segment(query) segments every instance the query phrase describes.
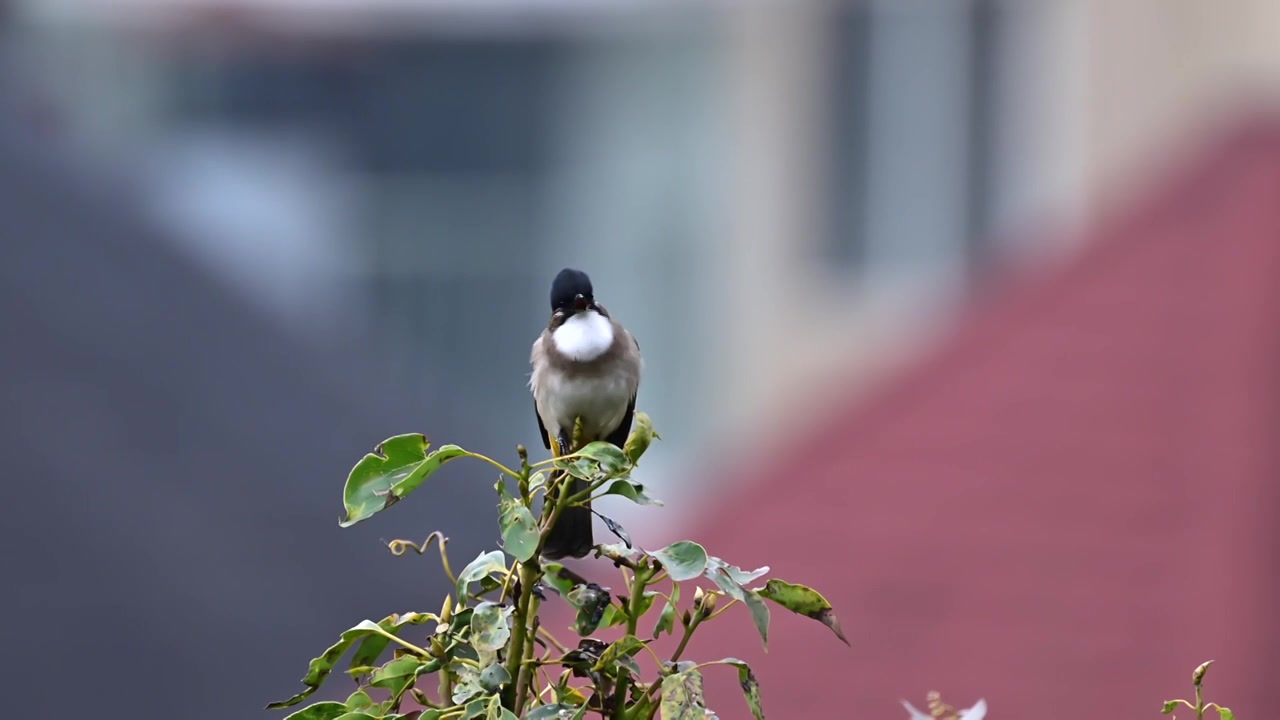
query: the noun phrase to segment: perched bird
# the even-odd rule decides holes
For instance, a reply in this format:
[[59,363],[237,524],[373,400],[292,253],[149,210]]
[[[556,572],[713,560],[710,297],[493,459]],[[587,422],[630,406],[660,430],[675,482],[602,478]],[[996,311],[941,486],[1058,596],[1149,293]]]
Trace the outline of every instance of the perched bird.
[[[621,448],[630,434],[643,363],[637,340],[596,301],[589,277],[583,271],[567,268],[560,271],[552,283],[550,295],[551,313],[549,325],[532,344],[530,386],[544,446],[551,450],[553,439],[558,445],[557,455],[569,452],[576,419],[582,419],[582,443],[605,440]],[[593,549],[592,513],[589,507],[572,507],[564,510],[543,545],[544,558],[583,557]],[[586,482],[576,478],[569,492],[576,493],[586,489]]]

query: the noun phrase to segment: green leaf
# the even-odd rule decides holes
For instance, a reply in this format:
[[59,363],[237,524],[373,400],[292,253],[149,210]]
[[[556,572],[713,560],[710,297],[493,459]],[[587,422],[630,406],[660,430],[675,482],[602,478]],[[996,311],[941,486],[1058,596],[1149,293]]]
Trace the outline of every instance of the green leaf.
[[739,683],[752,714],[756,720],[764,720],[764,715],[761,704],[759,683],[749,665],[745,662],[736,658],[726,658],[716,663],[735,666],[738,671]]
[[395,698],[400,697],[413,683],[417,676],[419,668],[427,664],[422,659],[412,656],[403,656],[388,663],[374,673],[370,681],[371,686],[389,690]]
[[485,668],[480,674],[479,680],[482,687],[488,692],[496,692],[512,680],[510,673],[504,666],[499,663],[494,663]]
[[632,464],[636,463],[650,445],[653,439],[658,436],[654,429],[650,418],[645,412],[637,411],[633,417],[633,428],[624,444],[623,453]]
[[641,506],[664,506],[663,502],[646,494],[643,484],[636,482],[628,477],[622,477],[614,480],[600,496],[619,495]]
[[540,537],[539,527],[530,510],[517,499],[512,498],[503,500],[500,506],[500,526],[502,534],[504,550],[516,559],[523,562],[531,558],[536,551]]
[[661,691],[660,716],[662,720],[706,720],[706,709],[701,674],[694,668],[666,676],[662,682]]
[[486,720],[518,720],[517,716],[512,712],[501,705],[501,697],[494,696],[490,701],[487,707],[486,714]]
[[599,466],[600,470],[607,475],[613,475],[628,467],[630,463],[620,448],[606,441],[596,441],[587,445],[573,455],[577,457],[586,458],[596,462]]
[[324,651],[322,655],[312,660],[302,681],[307,689],[286,700],[270,703],[266,709],[281,709],[295,705],[314,693],[322,684],[343,654],[357,642],[372,636],[385,637],[385,633],[396,634],[400,628],[408,624],[420,624],[431,618],[426,614],[408,613],[404,615],[392,615],[377,623],[366,620],[341,634],[339,641]]
[[[564,471],[571,476],[584,480],[592,480],[598,472],[598,466],[589,460],[584,458],[576,459],[557,459],[553,464],[554,467]],[[554,486],[559,483],[553,483]]]
[[349,712],[344,704],[336,702],[320,702],[286,716],[285,720],[333,720]]
[[770,614],[767,606],[756,592],[747,590],[734,580],[725,568],[712,566],[708,569],[706,576],[713,581],[730,597],[745,604],[751,613],[754,624],[762,639],[763,646],[767,651]]
[[704,548],[697,543],[689,541],[680,541],[649,554],[663,564],[672,580],[679,582],[693,579],[704,573],[707,564],[708,556]]
[[450,460],[470,454],[456,445],[446,445],[428,454],[429,443],[423,434],[415,433],[391,437],[379,444],[372,453],[367,454],[357,463],[349,474],[344,491],[344,505],[347,513],[346,518],[339,523],[341,527],[349,527],[370,517],[394,504],[418,487],[430,475]]
[[[622,605],[610,604],[605,611],[599,627],[607,628],[627,623],[630,610]],[[637,620],[648,612],[658,597],[657,593],[646,590],[639,603]]]
[[1179,700],[1168,700],[1163,704],[1162,714],[1168,714],[1172,712],[1183,701]]
[[574,720],[585,716],[586,706],[577,707],[560,703],[538,706],[524,716],[524,720]]
[[676,615],[678,611],[677,605],[679,601],[680,593],[680,588],[678,584],[673,583],[673,587],[669,602],[664,597],[664,602],[665,606],[660,614],[652,635],[653,639],[658,639],[663,632],[669,633],[673,632]]
[[502,607],[493,602],[485,601],[478,604],[471,618],[471,638],[473,646],[479,651],[495,651],[505,646],[510,636],[510,628],[507,622],[515,607]]
[[374,703],[371,697],[362,689],[360,689],[351,694],[347,699],[344,706],[350,711],[365,708],[372,707]]
[[613,668],[622,657],[629,657],[633,655],[644,647],[644,643],[633,635],[627,635],[610,644],[595,664],[593,669],[597,671],[604,671]]
[[384,720],[383,716],[379,715],[376,716],[361,712],[347,712],[334,720]]
[[[372,634],[361,641],[352,655],[350,666],[352,670],[366,666],[373,665],[392,640],[384,634]],[[433,614],[407,613],[403,615],[393,615],[379,622],[378,626],[391,635],[398,636],[401,630],[410,625],[420,625],[430,620],[439,620]]]
[[793,612],[817,620],[825,625],[843,642],[849,646],[849,642],[843,633],[831,606],[827,600],[815,590],[803,585],[793,584],[777,579],[771,579],[764,588],[755,591],[761,596],[772,601]]
[[479,581],[492,573],[505,573],[507,569],[505,557],[502,551],[496,550],[487,553],[483,553],[465,567],[459,575],[456,590],[460,605],[465,603],[468,585],[473,582]]
[[1221,706],[1215,706],[1219,716],[1220,720],[1233,720],[1234,716],[1233,712],[1229,709]]
[[462,720],[475,720],[487,716],[487,704],[484,698],[478,698],[467,703],[464,708]]

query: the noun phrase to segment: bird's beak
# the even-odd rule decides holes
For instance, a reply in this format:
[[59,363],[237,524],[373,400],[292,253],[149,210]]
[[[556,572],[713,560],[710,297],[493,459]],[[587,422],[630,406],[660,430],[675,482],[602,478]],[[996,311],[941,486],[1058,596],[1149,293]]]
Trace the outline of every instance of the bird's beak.
[[577,311],[584,311],[588,309],[588,304],[587,300],[584,295],[580,294],[575,296],[574,304]]

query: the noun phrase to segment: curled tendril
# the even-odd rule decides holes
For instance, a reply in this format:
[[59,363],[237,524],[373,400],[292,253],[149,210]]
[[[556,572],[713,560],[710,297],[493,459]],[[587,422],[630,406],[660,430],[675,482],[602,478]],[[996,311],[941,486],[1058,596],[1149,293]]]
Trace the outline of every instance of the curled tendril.
[[435,530],[420,544],[416,544],[411,541],[398,539],[392,540],[387,543],[388,548],[394,556],[402,556],[410,548],[420,555],[425,554],[431,545],[433,540],[437,541],[443,567],[446,574],[452,583],[456,584],[457,580],[455,575],[451,569],[446,548],[449,539],[440,532]]

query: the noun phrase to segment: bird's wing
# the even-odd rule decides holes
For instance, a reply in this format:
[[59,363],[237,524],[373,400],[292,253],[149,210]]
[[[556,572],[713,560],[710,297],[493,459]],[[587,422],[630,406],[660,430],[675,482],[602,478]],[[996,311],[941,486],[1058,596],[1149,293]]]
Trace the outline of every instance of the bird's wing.
[[[630,433],[633,424],[634,414],[643,360],[641,356],[636,359],[641,366],[637,368],[636,377],[636,385],[632,390],[624,416],[618,426],[607,436],[606,440],[619,448],[623,447]],[[634,335],[628,331],[628,335],[635,346],[638,354],[639,344]]]
[[620,423],[608,436],[606,440],[619,448],[623,448],[630,433],[633,422],[636,400],[636,394],[633,393],[629,401],[624,415]]
[[537,407],[537,383],[541,366],[546,360],[542,347],[543,338],[541,334],[532,345],[530,359],[531,371],[530,388],[533,394],[535,416],[537,420],[541,438],[546,449],[551,449],[550,439]]

